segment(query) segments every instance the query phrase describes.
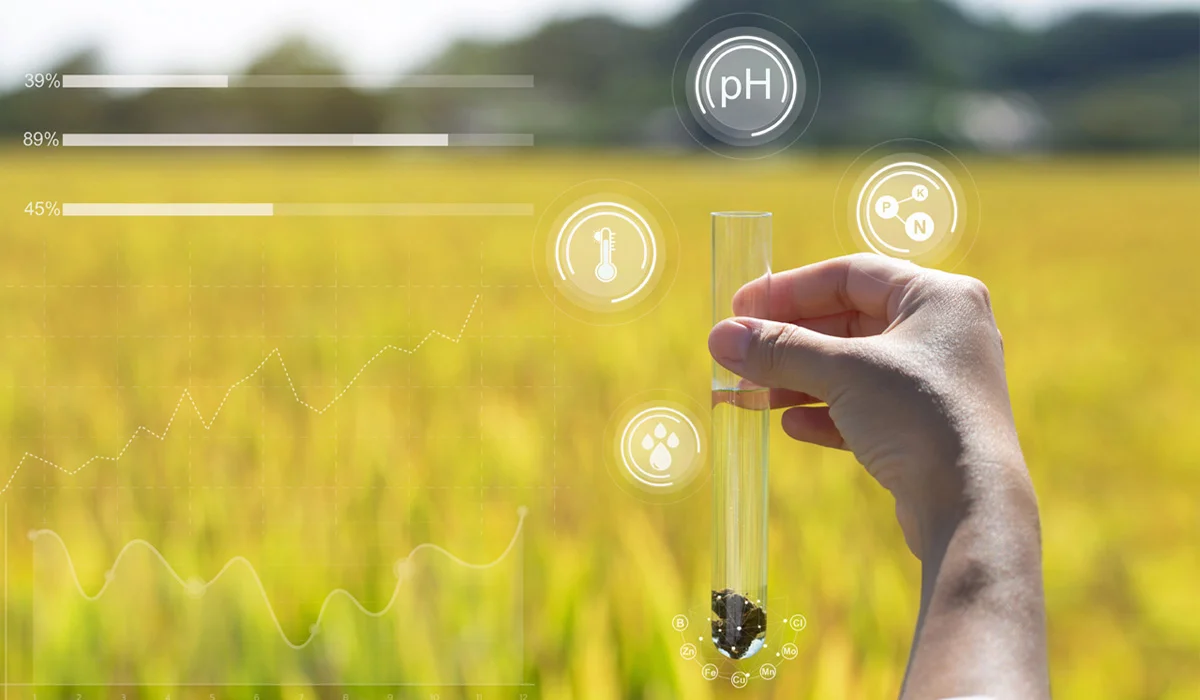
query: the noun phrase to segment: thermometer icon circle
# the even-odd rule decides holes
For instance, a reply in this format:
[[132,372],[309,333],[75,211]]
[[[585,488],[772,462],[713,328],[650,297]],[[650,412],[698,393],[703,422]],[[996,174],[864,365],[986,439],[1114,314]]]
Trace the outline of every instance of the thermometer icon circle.
[[595,276],[600,282],[607,283],[613,281],[617,274],[617,269],[613,261],[613,253],[615,249],[615,235],[610,228],[604,227],[594,233],[593,238],[600,246],[600,261],[594,271]]
[[562,212],[553,223],[554,239],[546,239],[547,261],[556,275],[554,284],[571,301],[591,311],[606,312],[629,312],[640,300],[645,298],[663,270],[662,241],[652,225],[651,214],[635,202],[627,204],[596,195],[576,201],[573,208]]

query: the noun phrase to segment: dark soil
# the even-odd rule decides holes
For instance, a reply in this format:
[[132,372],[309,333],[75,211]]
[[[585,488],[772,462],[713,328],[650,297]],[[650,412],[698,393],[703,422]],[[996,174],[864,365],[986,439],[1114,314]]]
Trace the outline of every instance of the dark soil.
[[715,645],[731,659],[741,659],[747,652],[753,641],[765,632],[766,618],[764,609],[743,596],[728,589],[712,592],[712,634]]

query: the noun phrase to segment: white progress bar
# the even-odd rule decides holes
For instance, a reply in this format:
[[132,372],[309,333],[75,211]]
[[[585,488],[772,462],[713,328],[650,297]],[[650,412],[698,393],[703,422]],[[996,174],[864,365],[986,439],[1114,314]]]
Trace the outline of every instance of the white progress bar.
[[218,133],[149,133],[127,134],[105,133],[63,133],[61,146],[68,147],[454,147],[505,147],[533,145],[533,134],[464,134],[428,133],[349,134],[337,133],[322,134]]
[[535,207],[529,203],[111,203],[76,203],[66,202],[61,205],[62,216],[69,217],[242,217],[309,216],[341,217],[350,216],[385,217],[462,217],[485,216],[533,216]]
[[366,89],[417,88],[459,89],[464,88],[534,88],[534,76],[525,74],[505,75],[439,75],[435,74],[394,76],[390,75],[247,75],[205,74],[64,74],[61,80],[63,88],[104,89],[125,89],[202,88],[214,89],[237,88],[333,88],[346,87]]

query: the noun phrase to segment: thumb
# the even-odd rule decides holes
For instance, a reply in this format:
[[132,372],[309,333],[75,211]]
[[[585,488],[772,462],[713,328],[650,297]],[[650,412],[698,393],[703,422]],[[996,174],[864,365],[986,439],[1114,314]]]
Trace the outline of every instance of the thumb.
[[715,361],[736,374],[764,387],[789,389],[806,393],[823,400],[828,397],[833,371],[844,354],[846,339],[828,336],[797,325],[744,317],[722,320],[712,330],[709,337],[709,349]]

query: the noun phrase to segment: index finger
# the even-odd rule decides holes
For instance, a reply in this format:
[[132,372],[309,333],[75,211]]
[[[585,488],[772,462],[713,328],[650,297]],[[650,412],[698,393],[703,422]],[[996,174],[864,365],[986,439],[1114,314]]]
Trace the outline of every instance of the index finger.
[[[921,273],[922,268],[912,263],[872,253],[862,253],[827,260],[759,278],[742,287],[733,297],[733,309],[737,314],[784,322],[832,315],[848,311],[855,311],[890,321],[898,303],[900,294],[907,284]],[[769,279],[769,294],[764,288]]]

